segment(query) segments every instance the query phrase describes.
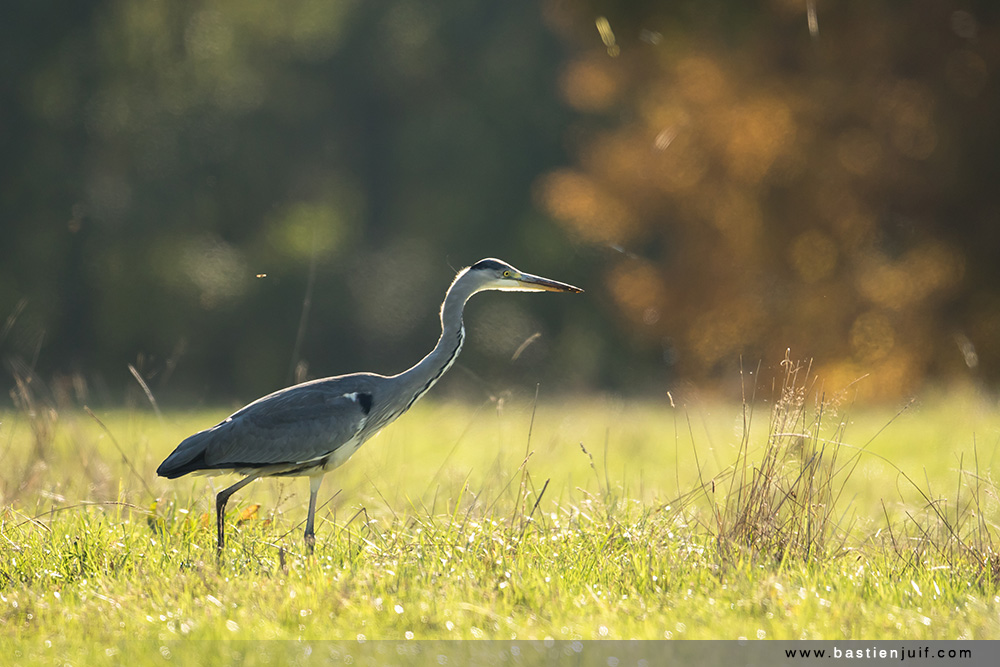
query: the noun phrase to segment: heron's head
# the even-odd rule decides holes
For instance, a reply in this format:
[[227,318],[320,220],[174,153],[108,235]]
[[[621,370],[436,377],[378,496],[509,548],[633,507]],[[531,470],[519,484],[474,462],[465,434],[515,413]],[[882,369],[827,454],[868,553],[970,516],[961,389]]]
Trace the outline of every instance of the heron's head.
[[464,274],[466,280],[475,281],[475,291],[490,290],[515,291],[546,291],[579,293],[584,291],[580,288],[564,283],[522,272],[509,264],[500,260],[492,258],[488,258],[479,261],[468,268]]

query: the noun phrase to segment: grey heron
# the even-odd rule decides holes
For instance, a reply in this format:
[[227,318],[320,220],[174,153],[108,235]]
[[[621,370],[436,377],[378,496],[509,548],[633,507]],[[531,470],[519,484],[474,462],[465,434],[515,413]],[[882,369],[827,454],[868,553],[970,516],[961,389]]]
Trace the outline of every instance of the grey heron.
[[307,476],[311,484],[304,540],[310,552],[315,542],[314,521],[318,491],[324,474],[345,463],[362,444],[409,409],[441,378],[454,362],[464,343],[463,310],[470,296],[485,290],[522,291],[582,292],[581,288],[519,271],[501,260],[486,258],[459,272],[447,291],[440,310],[442,332],[434,348],[412,368],[391,377],[372,373],[356,373],[305,382],[271,393],[243,407],[218,424],[184,439],[158,467],[157,475],[172,479],[191,473],[213,474],[240,473],[244,478],[216,494],[218,551],[221,556],[225,545],[224,513],[228,499],[247,484],[264,476]]

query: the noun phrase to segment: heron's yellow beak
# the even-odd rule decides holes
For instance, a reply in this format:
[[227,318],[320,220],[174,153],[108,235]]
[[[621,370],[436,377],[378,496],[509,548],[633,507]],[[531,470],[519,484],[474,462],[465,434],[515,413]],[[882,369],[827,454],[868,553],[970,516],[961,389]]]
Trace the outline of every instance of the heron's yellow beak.
[[520,273],[511,277],[511,280],[517,283],[517,289],[528,291],[546,291],[559,292],[582,293],[582,289],[571,285],[542,277],[524,273]]

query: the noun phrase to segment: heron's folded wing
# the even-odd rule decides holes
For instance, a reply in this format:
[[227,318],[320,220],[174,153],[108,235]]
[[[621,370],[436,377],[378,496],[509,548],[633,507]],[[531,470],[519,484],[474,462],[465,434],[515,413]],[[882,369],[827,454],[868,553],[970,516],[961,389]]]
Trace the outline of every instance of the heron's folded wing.
[[357,392],[344,393],[323,385],[298,386],[276,394],[248,406],[207,432],[208,440],[205,452],[205,463],[216,468],[302,463],[326,456],[358,436],[367,418],[366,406],[370,406],[370,396]]

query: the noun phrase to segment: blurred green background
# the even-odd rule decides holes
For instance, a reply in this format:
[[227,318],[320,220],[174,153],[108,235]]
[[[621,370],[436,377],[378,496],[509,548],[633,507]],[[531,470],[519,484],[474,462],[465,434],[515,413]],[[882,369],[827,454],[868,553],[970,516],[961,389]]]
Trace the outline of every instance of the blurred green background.
[[27,381],[55,402],[116,402],[141,395],[130,364],[160,400],[182,404],[246,401],[302,378],[356,371],[399,372],[422,356],[437,339],[437,307],[455,270],[488,255],[588,290],[582,297],[497,295],[477,296],[467,311],[468,344],[444,391],[484,397],[542,382],[543,392],[657,392],[688,383],[705,388],[738,382],[738,365],[778,364],[789,347],[794,358],[812,357],[833,390],[867,373],[862,392],[883,399],[913,393],[926,383],[970,382],[989,387],[1000,375],[1000,26],[995,2],[684,1],[680,2],[210,0],[163,2],[122,0],[8,2],[0,26],[0,347],[8,388]]

